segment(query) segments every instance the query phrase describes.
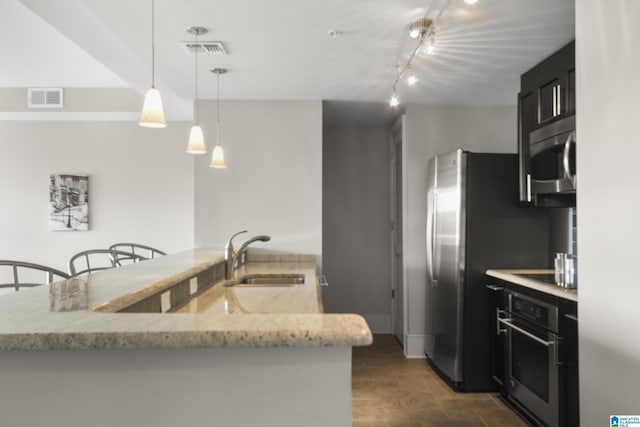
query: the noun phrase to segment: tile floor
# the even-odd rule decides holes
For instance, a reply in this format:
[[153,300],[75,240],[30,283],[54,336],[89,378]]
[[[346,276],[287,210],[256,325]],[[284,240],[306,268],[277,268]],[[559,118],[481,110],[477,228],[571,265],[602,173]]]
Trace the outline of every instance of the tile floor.
[[400,426],[405,427],[440,426],[445,427],[527,427],[525,423],[501,402],[495,395],[488,393],[455,393],[435,374],[424,359],[405,359],[401,347],[393,335],[375,334],[373,345],[368,347],[357,347],[353,349],[353,372],[352,376],[353,402],[353,427],[390,427]]

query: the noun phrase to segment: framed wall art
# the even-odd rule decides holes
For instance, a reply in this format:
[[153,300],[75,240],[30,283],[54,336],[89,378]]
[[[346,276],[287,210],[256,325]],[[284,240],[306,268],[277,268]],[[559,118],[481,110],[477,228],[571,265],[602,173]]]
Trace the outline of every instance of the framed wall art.
[[86,175],[62,174],[54,174],[50,176],[49,193],[50,197],[49,220],[49,230],[54,231],[87,231],[89,228],[89,198],[88,183],[89,177]]

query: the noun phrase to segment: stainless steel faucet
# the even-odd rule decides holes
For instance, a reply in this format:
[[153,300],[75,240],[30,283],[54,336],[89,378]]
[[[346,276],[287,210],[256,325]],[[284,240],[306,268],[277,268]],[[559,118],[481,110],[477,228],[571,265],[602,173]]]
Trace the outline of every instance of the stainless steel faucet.
[[264,235],[255,236],[244,242],[238,251],[234,255],[234,249],[232,241],[237,235],[248,232],[244,230],[239,232],[238,232],[231,236],[225,245],[225,255],[224,253],[226,269],[225,270],[225,279],[229,280],[233,278],[235,268],[250,244],[256,241],[261,241],[266,242],[270,240],[270,236]]

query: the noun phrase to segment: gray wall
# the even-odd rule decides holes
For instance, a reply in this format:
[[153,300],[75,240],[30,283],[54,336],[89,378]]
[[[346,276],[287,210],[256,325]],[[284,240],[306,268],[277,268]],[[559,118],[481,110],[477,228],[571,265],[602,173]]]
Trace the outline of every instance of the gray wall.
[[228,168],[223,170],[209,168],[211,148],[215,145],[216,127],[216,101],[201,101],[199,115],[209,153],[195,158],[195,246],[222,247],[232,233],[246,229],[250,232],[237,238],[238,245],[252,235],[269,234],[273,239],[267,243],[257,242],[254,247],[318,255],[322,254],[322,107],[321,101],[221,101],[221,127],[220,136]]
[[[0,259],[17,259],[49,265],[65,271],[68,258],[81,250],[106,247],[119,241],[130,241],[151,245],[170,253],[193,247],[193,160],[184,153],[183,143],[189,129],[187,123],[171,123],[168,128],[161,130],[140,128],[136,122],[80,121],[0,121],[0,195],[2,199],[2,212],[0,216]],[[48,230],[49,175],[55,173],[76,173],[89,175],[89,212],[90,230],[85,232],[53,232]]]
[[406,298],[405,353],[411,357],[424,357],[424,346],[426,338],[426,255],[425,251],[426,203],[426,169],[428,158],[459,148],[477,152],[493,152],[512,153],[517,151],[517,114],[515,106],[487,106],[481,107],[459,106],[435,106],[407,105],[403,122],[405,138],[404,144],[405,150],[404,190],[406,199],[404,255],[406,292]]
[[640,4],[637,0],[581,0],[576,2],[577,134],[580,140],[577,151],[578,187],[579,320],[581,426],[586,427],[607,425],[610,415],[625,414],[637,415],[640,411],[640,333],[638,267],[640,252],[638,244],[640,200],[637,171],[640,154],[638,135],[640,84],[637,73],[640,68],[640,55],[638,51]]
[[363,315],[374,332],[390,332],[390,236],[389,225],[390,217],[389,138],[387,128],[360,126],[323,127],[323,272],[331,285],[323,293],[325,310],[329,312],[353,312]]
[[[108,121],[104,119],[122,116],[138,117],[130,90],[113,90],[118,96],[99,100],[101,91],[92,89],[65,91],[67,109],[25,112],[26,89],[2,89],[7,96],[0,105],[0,190],[3,200],[3,212],[0,216],[0,259],[17,259],[50,265],[65,270],[69,257],[80,250],[105,247],[118,241],[140,242],[171,252],[187,249],[195,245],[221,247],[233,231],[247,228],[253,234],[271,234],[273,241],[256,245],[272,249],[320,255],[322,251],[321,203],[322,199],[322,114],[321,101],[223,101],[221,137],[229,167],[225,170],[209,169],[210,154],[196,157],[185,153],[190,123],[173,121],[165,130],[140,128],[135,121]],[[90,178],[90,232],[48,232],[47,218],[49,174],[66,172],[88,174]],[[215,101],[206,101],[201,104],[200,116],[208,147],[215,145]]]

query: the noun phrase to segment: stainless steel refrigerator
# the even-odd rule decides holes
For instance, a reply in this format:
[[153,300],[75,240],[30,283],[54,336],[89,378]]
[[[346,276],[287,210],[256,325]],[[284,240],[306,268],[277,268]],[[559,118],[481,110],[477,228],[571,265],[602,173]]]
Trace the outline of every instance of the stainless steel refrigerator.
[[517,159],[515,154],[470,153],[460,149],[431,159],[428,164],[427,218],[426,225],[427,285],[427,340],[425,352],[432,365],[454,388],[464,391],[487,391],[496,389],[490,374],[489,317],[488,299],[484,272],[490,268],[549,268],[551,261],[549,250],[549,210],[519,205],[517,191]]

